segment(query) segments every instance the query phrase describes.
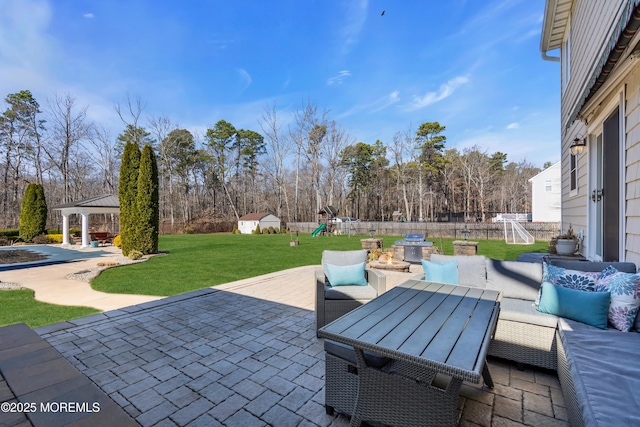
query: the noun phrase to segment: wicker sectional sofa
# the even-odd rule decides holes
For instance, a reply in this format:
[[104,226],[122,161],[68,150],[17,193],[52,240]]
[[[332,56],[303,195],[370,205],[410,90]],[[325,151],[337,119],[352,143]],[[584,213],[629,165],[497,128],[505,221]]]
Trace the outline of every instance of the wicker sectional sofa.
[[[501,310],[494,338],[489,350],[490,355],[514,361],[518,363],[533,365],[557,371],[572,426],[640,425],[640,369],[637,362],[640,351],[640,334],[636,329],[625,333],[612,328],[604,330],[568,319],[538,312],[534,304],[542,279],[542,265],[538,263],[493,260],[481,256],[453,257],[435,254],[431,256],[432,261],[441,262],[457,258],[460,284],[502,291]],[[550,263],[567,269],[583,271],[601,271],[611,264],[622,272],[636,273],[636,266],[632,263],[604,263],[551,259]],[[640,322],[636,319],[636,327],[640,326]]]

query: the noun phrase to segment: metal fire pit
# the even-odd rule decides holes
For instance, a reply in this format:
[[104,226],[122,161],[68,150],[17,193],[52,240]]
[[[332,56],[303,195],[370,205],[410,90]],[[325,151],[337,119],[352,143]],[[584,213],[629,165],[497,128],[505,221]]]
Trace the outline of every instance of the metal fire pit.
[[421,263],[422,259],[422,248],[425,247],[432,246],[433,242],[424,241],[426,235],[422,234],[406,234],[404,240],[395,241],[395,245],[404,247],[404,261],[412,263]]

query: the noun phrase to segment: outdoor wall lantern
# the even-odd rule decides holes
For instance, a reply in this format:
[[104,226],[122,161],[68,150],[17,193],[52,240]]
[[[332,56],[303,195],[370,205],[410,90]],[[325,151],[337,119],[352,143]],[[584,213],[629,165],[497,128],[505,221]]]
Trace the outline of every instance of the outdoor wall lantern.
[[586,146],[586,137],[580,138],[581,137],[576,137],[573,141],[572,146],[571,144],[570,149],[571,155],[575,156],[581,154],[584,150]]
[[461,232],[462,235],[464,240],[467,241],[469,240],[470,234],[471,233],[466,224],[464,228]]

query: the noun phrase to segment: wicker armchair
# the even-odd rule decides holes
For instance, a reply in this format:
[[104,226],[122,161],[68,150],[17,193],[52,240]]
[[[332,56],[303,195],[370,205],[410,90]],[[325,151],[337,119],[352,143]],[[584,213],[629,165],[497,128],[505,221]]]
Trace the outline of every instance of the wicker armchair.
[[345,251],[334,251],[324,250],[322,256],[323,270],[317,270],[315,275],[316,285],[316,331],[327,324],[385,292],[386,288],[386,276],[377,270],[365,269],[365,276],[368,282],[368,286],[343,286],[333,287],[329,286],[326,274],[325,264],[344,266],[367,262],[367,250]]

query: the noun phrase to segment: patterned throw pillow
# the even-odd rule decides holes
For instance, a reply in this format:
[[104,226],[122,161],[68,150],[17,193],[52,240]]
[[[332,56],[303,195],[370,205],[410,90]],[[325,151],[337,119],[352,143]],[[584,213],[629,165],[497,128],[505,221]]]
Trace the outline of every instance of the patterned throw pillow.
[[[548,282],[554,285],[576,290],[587,291],[595,291],[596,283],[602,272],[587,272],[567,269],[543,262],[543,273],[542,282]],[[536,307],[539,305],[540,297],[540,292],[535,302]]]
[[587,272],[575,270],[571,270],[555,266],[547,263],[543,263],[543,282],[549,282],[555,285],[564,287],[576,290],[591,291],[595,290],[597,280],[601,276],[601,272]]
[[611,299],[608,316],[609,323],[617,329],[621,331],[628,332],[633,326],[640,307],[640,273],[633,274],[621,272],[612,266],[608,266],[601,274],[596,284],[595,291],[600,292],[611,292]]

